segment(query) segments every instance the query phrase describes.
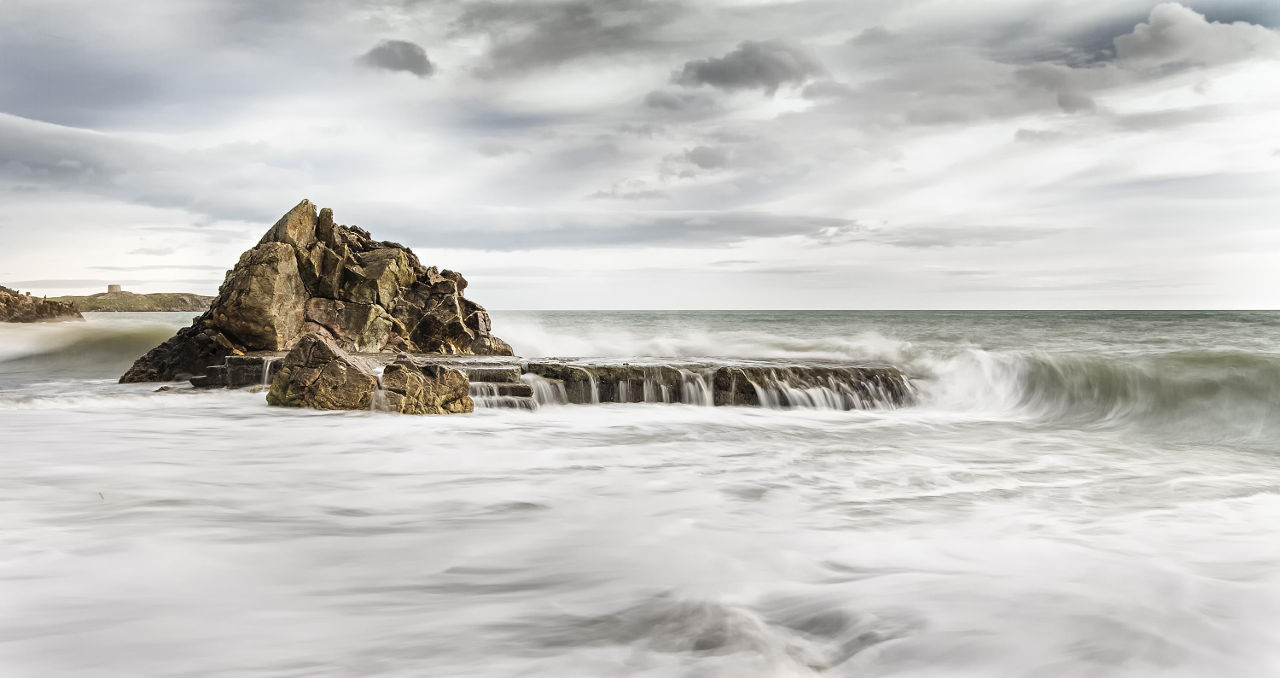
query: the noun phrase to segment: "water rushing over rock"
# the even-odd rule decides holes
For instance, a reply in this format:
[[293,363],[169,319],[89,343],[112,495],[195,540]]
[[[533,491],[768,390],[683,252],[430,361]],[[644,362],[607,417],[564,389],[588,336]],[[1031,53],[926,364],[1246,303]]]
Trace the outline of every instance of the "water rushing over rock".
[[619,403],[679,403],[704,406],[754,406],[778,409],[809,408],[844,410],[895,407],[910,403],[915,392],[907,376],[896,368],[887,366],[811,365],[761,362],[730,364],[713,364],[678,362],[637,364],[579,361],[529,361],[525,366],[538,404],[568,403],[579,404]]
[[[458,370],[470,380],[469,392],[477,406],[528,409],[546,405],[573,404],[580,405],[658,403],[703,406],[743,406],[782,409],[799,408],[849,410],[898,407],[912,403],[916,391],[906,374],[891,366],[857,365],[811,365],[758,361],[747,363],[714,364],[652,359],[640,365],[606,360],[530,360],[414,355],[400,360],[429,373],[442,367]],[[224,364],[211,366],[206,376],[192,379],[193,384],[203,387],[241,387],[254,385],[254,374],[274,374],[280,361],[273,355],[227,357]],[[392,360],[387,354],[356,354],[348,357],[372,373],[380,373]]]

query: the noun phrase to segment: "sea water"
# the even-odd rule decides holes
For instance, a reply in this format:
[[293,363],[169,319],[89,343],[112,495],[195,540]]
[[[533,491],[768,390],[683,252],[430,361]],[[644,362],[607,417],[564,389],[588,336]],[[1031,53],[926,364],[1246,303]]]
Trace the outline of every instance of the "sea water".
[[260,392],[171,390],[114,382],[133,359],[189,321],[189,314],[100,314],[83,323],[0,327],[0,676],[825,676],[1244,677],[1280,675],[1280,316],[1267,312],[1104,313],[606,312],[498,313],[493,328],[522,355],[872,361],[898,365],[910,375],[919,397],[908,407],[849,411],[642,404],[569,405],[435,417],[271,409]]

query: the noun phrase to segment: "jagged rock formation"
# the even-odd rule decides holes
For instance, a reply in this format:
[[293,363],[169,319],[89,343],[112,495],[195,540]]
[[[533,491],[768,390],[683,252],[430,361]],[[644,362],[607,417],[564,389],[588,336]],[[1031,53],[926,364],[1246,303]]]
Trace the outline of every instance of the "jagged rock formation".
[[209,365],[221,363],[225,356],[247,352],[290,350],[306,332],[325,333],[344,349],[359,352],[389,351],[465,355],[511,355],[511,347],[490,333],[490,318],[484,308],[462,296],[468,282],[456,272],[423,266],[411,250],[396,243],[375,241],[362,228],[334,224],[331,209],[318,210],[306,199],[282,217],[229,272],[209,310],[169,340],[138,360],[120,382],[164,381],[202,375]]
[[382,410],[416,415],[466,413],[474,411],[474,404],[469,395],[470,382],[460,371],[437,365],[420,366],[404,355],[384,369],[381,379],[374,375],[372,362],[346,354],[329,335],[310,333],[303,336],[283,360],[266,398],[269,405],[292,407],[307,407],[324,410]]
[[117,291],[84,296],[62,296],[49,299],[70,304],[82,312],[202,312],[208,308],[215,297],[186,293],[162,293],[138,294],[126,291]]
[[303,336],[285,358],[279,371],[273,380],[266,399],[269,405],[292,407],[307,407],[323,410],[366,410],[371,408],[373,395],[379,385],[377,379],[370,370],[358,364],[330,339],[320,334],[313,333]]
[[386,368],[381,378],[381,385],[385,392],[386,408],[391,411],[415,415],[435,414],[469,413],[474,411],[474,403],[469,394],[470,386],[469,380],[461,371],[437,365],[420,366],[405,358],[401,358]]
[[81,314],[73,305],[31,296],[0,285],[0,322],[20,322],[25,323],[70,320],[84,320]]

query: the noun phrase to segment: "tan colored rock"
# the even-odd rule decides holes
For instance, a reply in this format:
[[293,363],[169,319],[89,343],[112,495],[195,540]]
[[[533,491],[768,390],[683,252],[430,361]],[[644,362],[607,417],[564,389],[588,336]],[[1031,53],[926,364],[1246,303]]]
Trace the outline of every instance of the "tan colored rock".
[[213,319],[223,334],[252,350],[282,350],[291,347],[301,334],[305,320],[305,308],[309,295],[299,275],[295,248],[280,242],[266,242],[246,252],[224,283],[222,292],[213,305]]
[[422,368],[408,360],[401,359],[386,368],[381,379],[388,407],[393,411],[414,415],[467,413],[474,412],[474,403],[469,394],[470,383],[466,376],[458,370],[431,365]]
[[[270,243],[283,243],[297,247],[304,248],[316,242],[316,235],[318,218],[316,212],[316,206],[309,201],[305,199],[278,220],[259,242],[260,245]],[[330,224],[333,224],[330,210]]]
[[386,345],[393,329],[393,323],[387,312],[380,306],[373,304],[362,304],[322,298],[311,298],[305,306],[305,318],[309,325],[313,323],[344,345],[351,346],[358,352],[378,352]]
[[396,243],[374,241],[365,229],[334,224],[332,210],[316,210],[315,205],[305,199],[275,223],[255,247],[244,253],[226,279],[208,311],[187,328],[138,360],[120,381],[128,382],[182,379],[200,375],[227,355],[255,351],[289,350],[305,332],[324,332],[344,350],[363,352],[395,351],[479,355],[512,355],[511,347],[491,333],[489,316],[481,306],[461,295],[468,282],[456,272],[423,266],[412,251]]
[[303,336],[283,360],[280,369],[273,379],[266,399],[269,405],[291,407],[307,407],[323,410],[369,410],[378,383],[377,378],[367,369],[356,362],[329,338],[319,333],[310,333]]

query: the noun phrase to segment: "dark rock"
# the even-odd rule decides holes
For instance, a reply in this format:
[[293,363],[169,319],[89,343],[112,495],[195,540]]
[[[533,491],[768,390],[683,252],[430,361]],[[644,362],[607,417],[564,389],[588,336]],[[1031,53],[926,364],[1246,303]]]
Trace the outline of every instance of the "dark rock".
[[272,381],[266,400],[270,405],[290,407],[307,407],[323,410],[366,410],[370,408],[379,381],[370,370],[356,362],[329,337],[318,332],[304,335],[282,361],[281,368]]
[[81,313],[71,304],[31,296],[0,285],[0,322],[20,322],[24,323],[75,320],[83,320]]
[[512,355],[511,346],[491,334],[490,319],[483,307],[461,296],[468,283],[459,273],[423,266],[412,251],[395,243],[374,241],[364,229],[334,224],[331,209],[319,210],[306,199],[280,219],[229,273],[208,311],[176,335],[138,360],[121,378],[121,382],[166,381],[204,375],[209,365],[221,364],[223,357],[249,352],[290,350],[306,332],[323,333],[345,350],[361,352],[385,351],[463,355]]

